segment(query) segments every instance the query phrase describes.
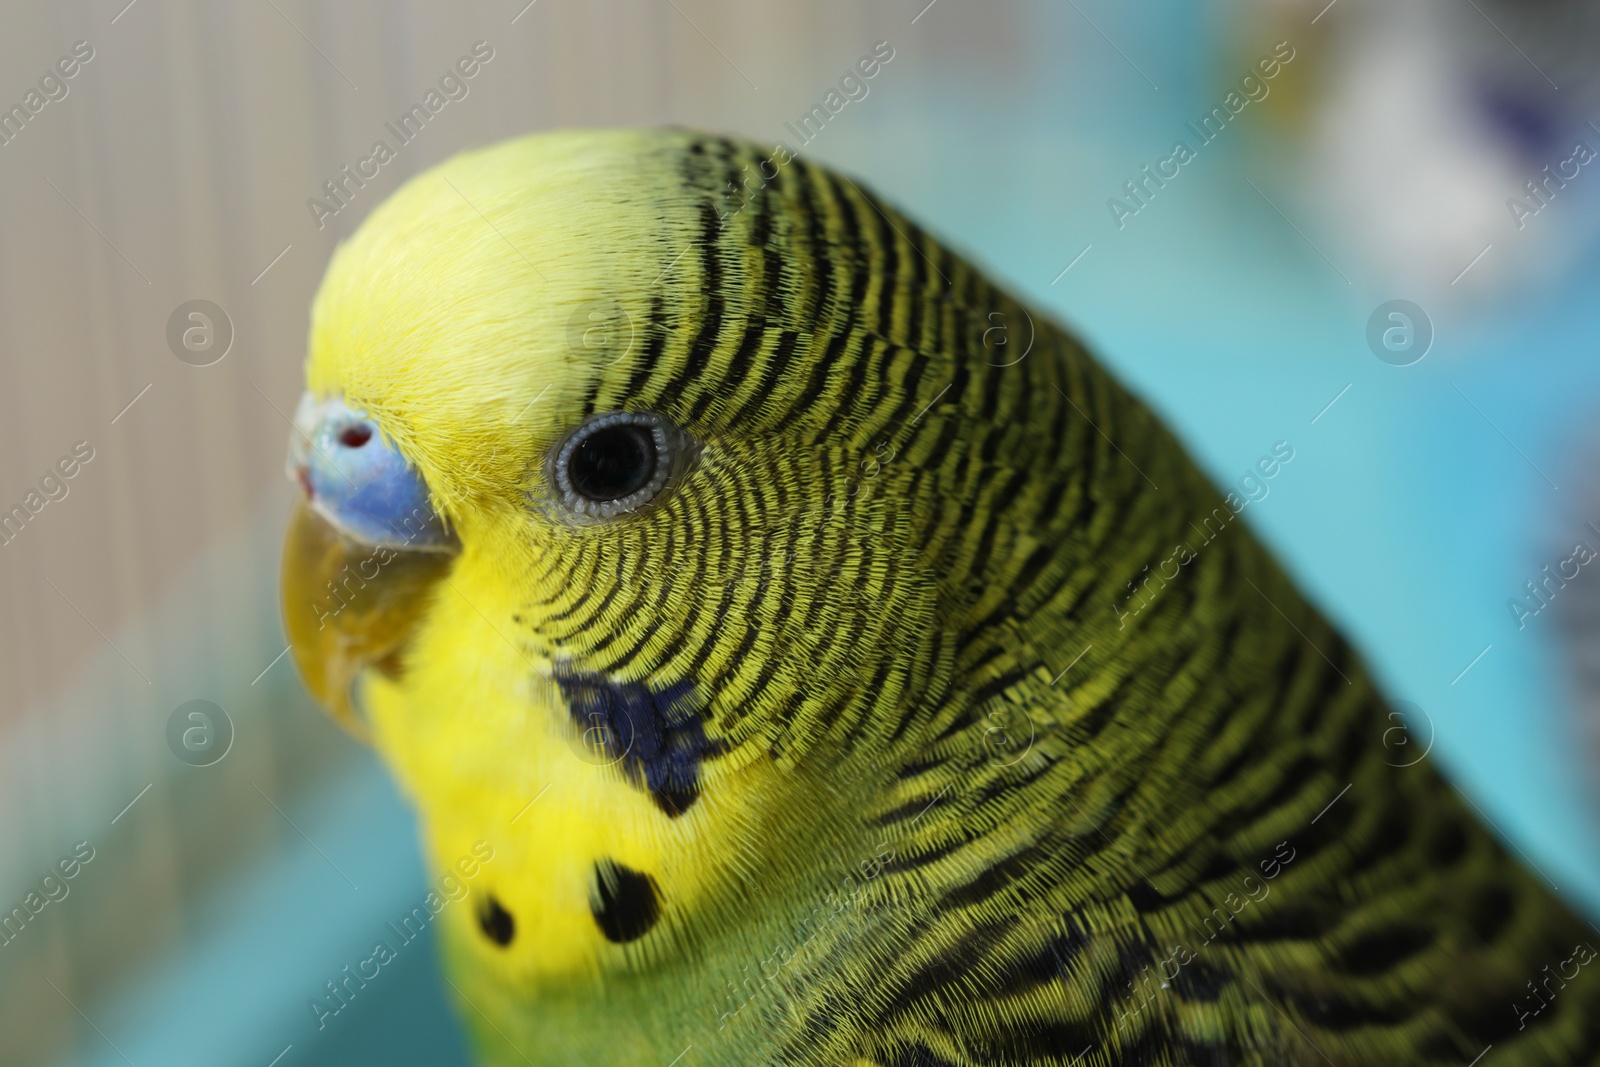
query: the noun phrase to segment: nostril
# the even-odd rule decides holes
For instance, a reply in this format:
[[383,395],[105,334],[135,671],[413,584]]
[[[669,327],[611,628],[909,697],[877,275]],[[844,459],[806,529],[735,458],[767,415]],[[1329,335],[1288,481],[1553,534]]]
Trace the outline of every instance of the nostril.
[[339,435],[339,442],[345,447],[354,449],[361,448],[371,439],[372,433],[371,427],[364,423],[355,423],[344,428]]

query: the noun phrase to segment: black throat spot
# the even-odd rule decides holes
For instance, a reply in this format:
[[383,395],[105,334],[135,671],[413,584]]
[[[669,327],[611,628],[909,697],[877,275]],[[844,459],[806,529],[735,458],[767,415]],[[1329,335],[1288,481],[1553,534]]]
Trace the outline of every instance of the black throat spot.
[[638,682],[619,682],[600,674],[576,670],[568,664],[558,664],[553,674],[586,745],[600,749],[609,760],[620,763],[628,781],[646,790],[657,807],[671,818],[685,814],[698,798],[700,766],[704,759],[723,753],[724,745],[707,737],[701,714],[703,707],[689,681],[677,682],[659,690]]
[[610,860],[602,860],[595,865],[595,880],[590,899],[591,911],[603,935],[611,942],[620,944],[635,940],[647,933],[656,923],[660,916],[659,892],[653,877]]
[[486,893],[477,910],[477,918],[480,929],[493,943],[501,947],[509,945],[515,934],[515,922],[513,916],[509,913],[492,893]]

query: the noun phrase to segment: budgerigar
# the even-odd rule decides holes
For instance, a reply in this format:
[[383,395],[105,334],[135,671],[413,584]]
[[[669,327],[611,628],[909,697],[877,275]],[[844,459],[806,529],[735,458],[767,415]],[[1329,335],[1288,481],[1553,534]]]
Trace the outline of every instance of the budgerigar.
[[[1353,649],[1305,600],[1169,432],[1062,329],[1005,294],[910,220],[844,176],[750,143],[666,130],[549,133],[466,154],[407,182],[335,254],[313,308],[306,386],[289,467],[305,490],[285,547],[284,611],[302,673],[323,704],[364,730],[419,810],[429,860],[457,892],[434,909],[458,1006],[484,1064],[707,1065],[1572,1064],[1600,1062],[1600,934],[1521,866],[1412,746]],[[1261,461],[1263,476],[1293,456],[1287,445]]]

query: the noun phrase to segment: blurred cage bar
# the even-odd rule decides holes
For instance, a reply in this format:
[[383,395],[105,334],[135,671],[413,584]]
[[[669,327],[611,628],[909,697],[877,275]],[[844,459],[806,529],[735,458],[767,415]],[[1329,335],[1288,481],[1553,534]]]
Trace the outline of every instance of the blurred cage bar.
[[[73,1036],[98,1042],[75,1015],[184,942],[208,886],[295,833],[278,810],[365,755],[305,701],[284,650],[275,598],[277,535],[292,493],[282,474],[288,421],[299,391],[309,301],[334,244],[407,177],[465,148],[555,126],[688,123],[775,141],[829,89],[815,72],[846,69],[878,39],[917,41],[893,71],[894,78],[931,77],[955,62],[973,83],[1004,83],[1029,56],[1014,7],[946,3],[913,27],[917,3],[739,3],[732,0],[511,0],[466,4],[107,0],[10,7],[0,18],[0,104],[24,104],[36,88],[46,101],[0,148],[0,509],[28,509],[0,547],[0,798],[0,910],[23,906],[60,859],[87,840],[96,857],[0,948],[0,1064],[50,1064],[74,1056]],[[494,50],[461,99],[451,101],[320,230],[306,202],[351,164],[480,40]],[[175,760],[164,737],[169,714],[189,699],[213,700],[237,730],[232,750],[218,766],[198,770]],[[233,326],[231,351],[212,366],[190,366],[168,349],[168,319],[179,305],[200,298],[221,306]],[[93,454],[60,489],[49,475],[80,441]],[[88,60],[55,67],[81,41]],[[880,119],[864,108],[857,135]]]

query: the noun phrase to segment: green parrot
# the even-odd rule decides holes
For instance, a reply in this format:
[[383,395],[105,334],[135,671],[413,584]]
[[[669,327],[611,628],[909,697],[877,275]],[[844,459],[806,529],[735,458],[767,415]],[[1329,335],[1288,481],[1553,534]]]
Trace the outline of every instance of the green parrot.
[[[415,805],[440,890],[419,913],[440,930],[453,994],[484,1064],[807,1065],[1511,1065],[1600,1063],[1600,934],[1515,861],[1429,763],[1403,758],[1403,729],[1354,650],[1302,596],[1167,429],[1076,342],[857,183],[787,152],[681,130],[552,132],[465,154],[408,181],[336,252],[316,299],[290,472],[303,491],[285,546],[283,609],[301,673],[319,701],[369,739]],[[1294,457],[1281,442],[1262,472]]]

